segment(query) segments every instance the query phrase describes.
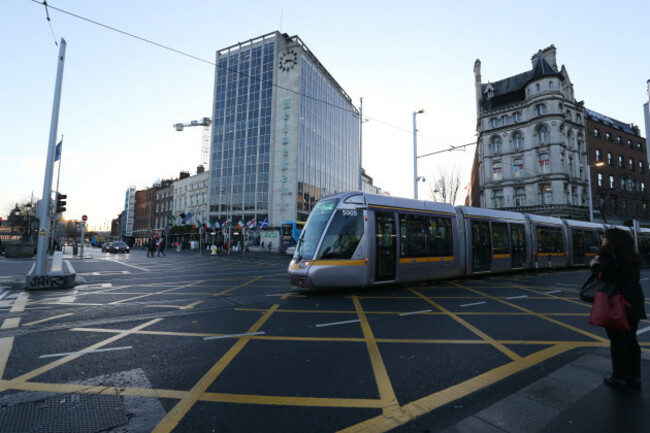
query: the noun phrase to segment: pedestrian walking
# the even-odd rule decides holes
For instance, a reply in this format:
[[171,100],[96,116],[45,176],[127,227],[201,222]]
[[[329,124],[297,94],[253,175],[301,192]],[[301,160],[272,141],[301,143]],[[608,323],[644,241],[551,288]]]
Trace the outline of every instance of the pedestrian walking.
[[262,239],[260,246],[260,252],[263,252],[265,248],[265,244],[263,240]]
[[154,257],[155,249],[156,244],[155,243],[154,237],[151,237],[149,240],[147,245],[148,249],[147,253],[147,257]]
[[166,255],[164,251],[164,240],[163,238],[159,238],[157,244],[157,249],[158,255],[156,256],[160,257],[161,252],[163,256],[167,256]]
[[268,252],[270,255],[272,248],[272,243],[273,242],[269,241],[268,246]]
[[604,379],[605,384],[615,388],[630,388],[639,390],[641,386],[640,357],[641,353],[636,334],[640,320],[647,318],[644,306],[646,301],[640,284],[640,257],[635,250],[634,241],[629,232],[616,228],[606,229],[599,253],[590,263],[593,273],[600,276],[601,281],[612,287],[614,293],[606,293],[610,296],[619,294],[623,296],[629,305],[626,309],[626,314],[629,327],[629,331],[605,327],[610,343],[610,350],[612,361],[612,375]]

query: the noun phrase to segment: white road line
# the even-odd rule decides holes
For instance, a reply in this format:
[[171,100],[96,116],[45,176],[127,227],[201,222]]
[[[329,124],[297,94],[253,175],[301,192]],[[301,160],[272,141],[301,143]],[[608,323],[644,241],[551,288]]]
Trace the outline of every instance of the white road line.
[[505,298],[508,300],[524,298],[526,298],[529,296],[527,295],[520,295],[522,296],[517,296]]
[[115,260],[109,259],[105,259],[106,261],[110,261],[116,263],[122,264],[122,265],[130,267],[144,271],[148,272],[150,270],[148,269],[147,269],[132,265],[122,262]]
[[35,268],[35,263],[31,266],[30,270],[29,270],[27,275],[29,276],[30,274],[31,276]]
[[552,294],[564,291],[562,290],[555,290],[553,291],[545,292],[545,294]]
[[1,300],[8,295],[10,291],[8,290],[4,290],[6,291],[0,292],[0,300]]
[[320,324],[314,325],[317,327],[322,327],[338,325],[345,324],[355,323],[359,323],[360,321],[360,319],[355,319],[357,320],[353,320],[345,321],[335,322]]
[[485,302],[481,302],[466,304],[460,305],[460,307],[465,307],[474,306],[482,304],[484,304],[487,302],[483,301]]
[[427,310],[416,311],[412,312],[402,313],[397,316],[403,316],[414,315],[422,313],[430,312],[432,311],[431,309],[427,309]]
[[237,337],[247,336],[258,335],[262,335],[266,333],[264,331],[260,331],[258,332],[251,333],[237,334],[225,335],[221,336],[205,337],[202,339],[207,340],[222,339],[226,338]]
[[639,335],[646,332],[650,331],[650,327],[646,327],[646,328],[639,329],[636,334]]
[[76,274],[76,272],[69,260],[65,260],[64,262],[67,267],[69,272],[72,274]]
[[132,349],[132,346],[122,346],[124,347],[107,348],[87,351],[83,351],[63,353],[59,353],[44,355],[40,356],[39,359],[54,357],[61,357],[71,355],[78,355],[94,353],[113,351],[122,350],[127,350]]

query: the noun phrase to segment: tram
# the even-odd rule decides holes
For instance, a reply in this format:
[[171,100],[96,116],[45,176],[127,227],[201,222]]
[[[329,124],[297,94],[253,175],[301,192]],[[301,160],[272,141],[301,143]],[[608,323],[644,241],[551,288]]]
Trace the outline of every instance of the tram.
[[[376,195],[353,191],[325,197],[316,204],[303,229],[288,270],[291,285],[302,288],[318,288],[339,287],[362,288],[390,284],[396,284],[539,268],[585,267],[595,255],[607,226],[601,224],[513,212],[453,205],[442,203]],[[650,263],[650,229],[618,227],[631,232],[644,263]]]

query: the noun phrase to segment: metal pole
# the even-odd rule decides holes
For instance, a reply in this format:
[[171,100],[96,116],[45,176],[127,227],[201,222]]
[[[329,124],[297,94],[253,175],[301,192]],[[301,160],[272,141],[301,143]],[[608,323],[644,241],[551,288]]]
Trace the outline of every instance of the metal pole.
[[594,207],[593,200],[591,196],[591,167],[592,166],[587,163],[587,192],[589,195],[589,222],[593,222],[594,220]]
[[81,239],[80,250],[80,254],[79,258],[83,259],[84,248],[85,238],[85,228],[86,224],[83,220],[81,223]]
[[50,208],[53,164],[58,124],[61,93],[66,45],[66,41],[62,38],[60,44],[60,49],[58,57],[58,64],[52,114],[49,140],[41,206],[39,210],[39,231],[37,247],[37,252],[34,275],[42,275],[46,274],[47,231],[49,228],[49,214]]
[[363,110],[363,99],[361,96],[360,100],[359,121],[359,191],[363,191],[363,186],[362,175],[363,171],[362,162],[362,140]]
[[413,112],[413,162],[414,184],[414,199],[418,200],[418,183],[417,162],[417,139],[416,118],[417,112]]

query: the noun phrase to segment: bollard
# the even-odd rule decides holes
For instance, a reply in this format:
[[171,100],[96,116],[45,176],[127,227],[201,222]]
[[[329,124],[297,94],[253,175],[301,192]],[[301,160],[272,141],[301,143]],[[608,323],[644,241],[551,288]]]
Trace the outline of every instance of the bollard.
[[550,253],[548,256],[548,270],[550,271],[552,268],[552,259]]
[[212,245],[210,249],[211,249],[211,255],[217,255],[217,249],[215,245]]
[[53,257],[50,272],[57,273],[62,273],[63,271],[63,260],[62,255],[63,253],[59,251],[55,251],[53,255]]

